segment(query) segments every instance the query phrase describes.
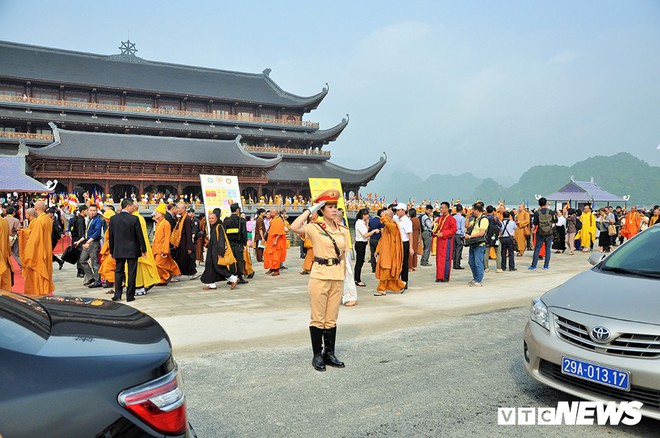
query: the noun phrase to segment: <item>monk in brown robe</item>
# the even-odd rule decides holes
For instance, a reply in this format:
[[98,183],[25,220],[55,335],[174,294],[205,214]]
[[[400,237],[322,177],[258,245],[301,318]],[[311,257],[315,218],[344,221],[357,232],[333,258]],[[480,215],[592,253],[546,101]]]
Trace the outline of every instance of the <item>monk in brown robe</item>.
[[167,284],[172,277],[181,275],[178,265],[172,258],[170,254],[170,247],[171,225],[165,218],[166,208],[165,204],[160,203],[154,213],[154,218],[156,222],[154,237],[152,245],[152,250],[160,280],[159,286],[163,286]]
[[423,245],[421,241],[421,223],[420,219],[416,215],[416,211],[413,207],[408,211],[412,225],[412,235],[410,239],[410,245],[409,262],[408,266],[410,271],[417,271],[417,260],[418,256],[422,251]]
[[[99,273],[101,280],[113,285],[115,277],[116,263],[110,252],[109,241],[109,226],[110,218],[116,214],[113,210],[108,209],[102,214],[107,225],[104,237],[104,243],[99,253],[101,258],[99,269]],[[114,290],[111,290],[105,293],[114,294]]]
[[287,243],[284,219],[279,214],[277,209],[271,209],[271,217],[266,245],[264,252],[264,266],[268,271],[265,273],[274,276],[280,275],[280,269],[286,257]]
[[37,218],[30,223],[23,253],[22,262],[24,258],[23,271],[23,276],[25,279],[25,293],[37,295],[47,295],[54,292],[55,288],[52,278],[52,245],[51,241],[53,222],[48,215],[45,214],[46,204],[42,201],[37,201],[34,207]]
[[376,249],[376,254],[377,260],[375,277],[380,280],[377,289],[376,296],[382,296],[386,294],[386,290],[396,291],[402,294],[405,289],[405,284],[400,278],[403,260],[403,244],[398,224],[393,221],[393,212],[389,209],[385,209],[381,215],[381,223],[385,226],[381,231],[381,237]]
[[11,251],[9,243],[9,222],[0,216],[0,290],[11,291],[12,285],[12,275],[13,271],[10,259],[11,255]]
[[517,228],[514,232],[514,238],[516,241],[518,249],[518,255],[522,256],[527,247],[527,237],[531,234],[530,221],[530,214],[526,210],[524,204],[520,204],[518,211],[516,215],[516,221]]

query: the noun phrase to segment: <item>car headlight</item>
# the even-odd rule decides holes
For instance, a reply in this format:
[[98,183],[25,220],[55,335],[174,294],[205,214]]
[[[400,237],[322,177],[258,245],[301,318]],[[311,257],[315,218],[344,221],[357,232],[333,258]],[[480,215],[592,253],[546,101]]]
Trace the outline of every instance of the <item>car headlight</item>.
[[534,298],[532,302],[530,310],[530,316],[531,320],[535,322],[547,330],[549,330],[549,313],[546,305],[542,302],[540,298]]

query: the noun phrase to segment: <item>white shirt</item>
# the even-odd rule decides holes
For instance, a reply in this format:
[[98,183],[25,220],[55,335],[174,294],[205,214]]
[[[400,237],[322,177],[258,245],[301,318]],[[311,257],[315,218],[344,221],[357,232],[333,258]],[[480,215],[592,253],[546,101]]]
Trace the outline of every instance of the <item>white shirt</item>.
[[360,219],[358,219],[355,224],[355,238],[356,242],[366,242],[370,239],[369,238],[364,236],[368,233],[368,227],[364,220]]
[[395,215],[393,220],[398,223],[400,229],[402,241],[407,242],[409,241],[409,237],[408,233],[412,233],[412,222],[409,217],[405,215],[400,218]]
[[502,224],[503,224],[502,237],[514,237],[514,233],[517,228],[515,221],[508,219],[503,219]]
[[563,216],[559,217],[558,218],[558,222],[554,225],[558,227],[562,226],[566,226],[566,218]]

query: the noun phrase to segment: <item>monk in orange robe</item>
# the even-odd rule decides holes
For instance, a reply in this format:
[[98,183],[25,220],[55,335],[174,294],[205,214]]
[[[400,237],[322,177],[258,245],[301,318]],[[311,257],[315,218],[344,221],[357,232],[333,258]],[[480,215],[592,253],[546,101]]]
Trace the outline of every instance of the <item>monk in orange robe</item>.
[[[105,232],[104,243],[99,253],[101,257],[101,260],[99,268],[99,274],[102,280],[108,283],[114,283],[116,263],[110,252],[109,243],[109,225]],[[116,214],[113,210],[108,209],[102,214],[108,226],[111,217]],[[115,292],[112,290],[106,293],[110,294]]]
[[52,245],[51,241],[53,222],[51,218],[45,214],[46,204],[42,201],[37,201],[34,207],[37,218],[32,221],[28,228],[28,233],[22,258],[23,266],[23,276],[25,279],[25,287],[24,292],[28,294],[41,295],[47,295],[54,292],[55,288],[52,278]]
[[637,211],[636,206],[632,206],[631,210],[625,217],[625,222],[622,227],[621,234],[624,238],[629,239],[635,236],[639,231],[641,225],[642,219],[640,215]]
[[12,275],[13,271],[10,259],[11,255],[11,251],[9,243],[9,223],[4,218],[0,217],[0,290],[11,291],[12,287]]
[[170,247],[171,225],[165,218],[166,208],[165,204],[161,202],[154,212],[154,217],[156,221],[156,226],[152,246],[152,250],[160,280],[159,286],[163,286],[167,284],[170,279],[174,276],[180,276],[181,274],[179,267],[170,255]]
[[524,204],[520,204],[519,208],[518,208],[515,220],[517,227],[514,233],[514,238],[516,241],[518,249],[518,256],[522,256],[525,251],[527,247],[527,237],[531,235],[530,220],[530,216],[529,212],[527,212]]
[[287,243],[284,219],[279,214],[277,209],[272,209],[270,213],[271,217],[266,245],[264,252],[264,267],[269,270],[265,273],[274,276],[280,275],[280,269],[286,258]]
[[403,261],[403,244],[399,227],[397,223],[393,221],[393,210],[387,209],[383,211],[380,219],[384,227],[381,231],[381,237],[376,248],[376,255],[377,259],[375,276],[379,279],[379,283],[377,287],[377,292],[373,295],[380,296],[385,295],[387,290],[395,291],[401,293],[405,290],[405,284],[400,278]]

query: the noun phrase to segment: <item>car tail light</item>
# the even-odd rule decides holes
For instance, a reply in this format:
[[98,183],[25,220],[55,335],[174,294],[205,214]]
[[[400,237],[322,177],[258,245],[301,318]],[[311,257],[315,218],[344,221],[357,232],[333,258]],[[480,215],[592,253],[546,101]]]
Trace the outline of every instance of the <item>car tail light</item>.
[[158,431],[167,434],[181,434],[185,432],[187,427],[187,422],[185,400],[185,395],[181,385],[177,367],[173,371],[162,377],[139,386],[128,389],[119,394],[118,399],[120,405],[135,415],[140,419]]

